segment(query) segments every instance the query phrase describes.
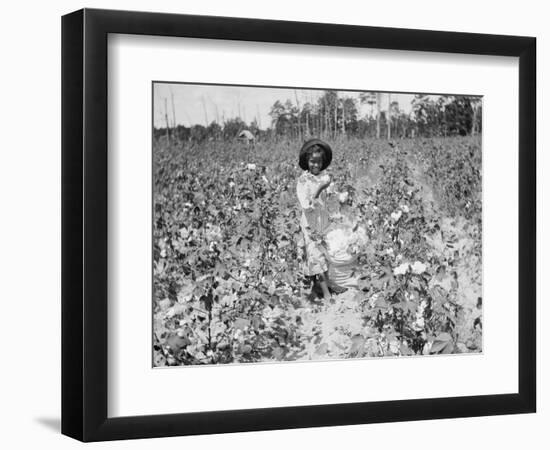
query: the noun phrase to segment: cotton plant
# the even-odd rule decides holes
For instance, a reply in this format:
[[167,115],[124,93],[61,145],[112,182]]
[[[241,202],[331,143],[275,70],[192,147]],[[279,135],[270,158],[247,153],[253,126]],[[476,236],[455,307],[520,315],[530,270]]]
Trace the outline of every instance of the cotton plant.
[[413,274],[419,275],[425,272],[427,268],[427,265],[419,261],[415,261],[414,263],[405,262],[394,268],[393,271],[394,275],[398,276],[399,275],[404,275],[410,270]]
[[338,200],[340,204],[343,204],[347,202],[349,198],[349,192],[347,191],[343,191],[338,194]]
[[[458,294],[450,263],[457,249],[463,255],[462,247],[447,248],[447,237],[440,233],[441,248],[433,244],[433,208],[421,209],[427,200],[424,189],[408,170],[409,156],[386,152],[381,143],[355,145],[352,140],[345,153],[340,154],[342,163],[331,167],[335,180],[327,190],[331,216],[330,228],[337,231],[326,239],[348,261],[352,261],[361,280],[358,287],[336,297],[333,305],[314,306],[305,295],[299,262],[303,260],[302,247],[295,238],[298,226],[293,188],[296,176],[295,162],[275,158],[272,145],[256,146],[257,160],[241,162],[227,157],[234,150],[225,143],[209,143],[212,148],[207,159],[200,155],[199,164],[178,149],[168,152],[155,168],[173,171],[156,179],[162,183],[155,194],[154,225],[154,281],[155,359],[164,346],[176,355],[161,354],[169,365],[288,360],[315,358],[339,358],[429,354],[453,351],[453,339],[465,342],[460,329],[453,329],[457,314],[453,304]],[[453,171],[449,178],[444,171],[458,161],[470,164],[458,148],[444,148],[450,160],[439,167],[424,159],[432,181],[424,177],[423,182],[434,185],[435,195],[449,196],[443,207],[472,217],[480,211],[476,191],[464,180],[463,169]],[[369,161],[359,171],[359,176],[370,170],[368,183],[361,183],[357,171],[349,170],[348,162],[359,160],[359,156]],[[422,150],[421,158],[431,157],[430,148],[418,148],[405,144],[410,155]],[[472,195],[461,192],[457,200],[454,196],[454,185],[468,187]],[[330,327],[322,327],[326,314],[339,320]],[[447,265],[448,273],[436,278],[441,265]],[[440,150],[432,152],[436,162],[441,161]]]

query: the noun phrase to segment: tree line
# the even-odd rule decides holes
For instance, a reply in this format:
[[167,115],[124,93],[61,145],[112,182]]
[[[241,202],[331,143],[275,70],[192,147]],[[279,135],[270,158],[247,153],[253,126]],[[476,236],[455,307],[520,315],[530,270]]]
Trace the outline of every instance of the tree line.
[[[344,137],[375,138],[399,138],[461,136],[479,134],[482,130],[482,105],[480,97],[447,95],[436,96],[420,94],[414,96],[409,114],[402,110],[397,100],[392,100],[392,93],[362,92],[357,99],[346,95],[339,91],[327,90],[316,100],[300,103],[297,94],[294,103],[290,98],[283,102],[278,100],[273,104],[269,113],[271,120],[270,127],[261,130],[256,119],[247,124],[239,116],[225,120],[221,124],[214,120],[207,126],[196,124],[190,127],[182,125],[171,126],[166,114],[166,127],[154,128],[155,139],[165,138],[171,140],[200,142],[206,140],[222,140],[235,139],[242,130],[248,130],[259,140],[278,138],[304,139],[313,136],[329,138]],[[367,108],[367,113],[361,116],[358,109],[364,104]],[[383,108],[383,96],[386,96]]]

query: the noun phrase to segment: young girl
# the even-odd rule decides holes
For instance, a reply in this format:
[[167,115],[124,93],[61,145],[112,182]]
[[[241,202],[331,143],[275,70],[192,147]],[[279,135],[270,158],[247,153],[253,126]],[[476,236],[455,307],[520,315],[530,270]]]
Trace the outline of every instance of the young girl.
[[323,172],[329,165],[332,159],[332,150],[328,144],[318,139],[309,139],[302,147],[299,154],[299,165],[304,171],[297,181],[297,195],[302,211],[300,225],[304,236],[306,255],[305,275],[316,277],[322,289],[324,300],[330,300],[328,272],[328,261],[324,243],[324,239],[329,223],[329,218],[326,206],[326,190],[331,183],[330,176]]

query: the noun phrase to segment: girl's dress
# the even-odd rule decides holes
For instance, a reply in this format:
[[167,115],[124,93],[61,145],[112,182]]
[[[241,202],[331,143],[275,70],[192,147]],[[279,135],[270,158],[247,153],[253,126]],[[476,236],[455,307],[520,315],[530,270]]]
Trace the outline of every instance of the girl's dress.
[[306,262],[304,270],[305,275],[311,276],[323,273],[328,270],[328,260],[325,246],[323,241],[329,225],[329,217],[326,205],[326,189],[315,199],[314,196],[319,186],[326,180],[327,176],[323,172],[316,176],[306,170],[299,178],[297,184],[297,195],[302,211],[300,223],[305,242]]

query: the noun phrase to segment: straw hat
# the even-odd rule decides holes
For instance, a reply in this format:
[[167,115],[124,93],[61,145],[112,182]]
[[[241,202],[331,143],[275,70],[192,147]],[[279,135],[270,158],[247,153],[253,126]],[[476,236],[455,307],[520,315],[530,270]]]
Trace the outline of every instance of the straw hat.
[[324,154],[323,162],[323,166],[320,170],[324,170],[330,165],[332,158],[332,150],[330,146],[325,142],[319,139],[315,138],[309,140],[304,143],[299,153],[299,166],[304,170],[308,170],[308,163],[307,159],[308,155],[308,150],[317,145]]

